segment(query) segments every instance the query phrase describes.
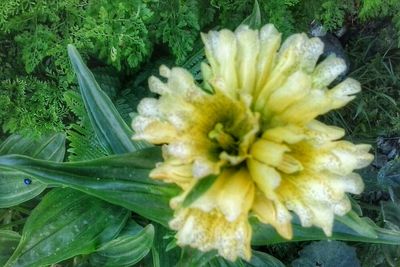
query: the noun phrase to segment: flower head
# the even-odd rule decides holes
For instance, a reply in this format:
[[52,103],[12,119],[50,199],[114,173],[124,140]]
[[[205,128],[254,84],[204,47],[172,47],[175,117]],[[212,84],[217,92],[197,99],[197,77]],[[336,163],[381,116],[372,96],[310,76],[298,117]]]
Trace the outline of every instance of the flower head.
[[[349,77],[329,90],[330,85],[346,68],[344,61],[332,55],[317,64],[323,49],[323,43],[317,38],[309,38],[304,34],[291,35],[281,46],[281,34],[270,24],[257,31],[241,25],[234,33],[228,30],[214,31],[202,35],[208,62],[202,65],[204,84],[198,85],[189,72],[181,68],[168,68],[162,65],[160,72],[166,83],[155,77],[149,79],[150,90],[160,95],[159,99],[151,98],[143,99],[138,108],[139,115],[133,120],[134,139],[144,139],[154,144],[162,144],[164,161],[151,172],[150,177],[176,184],[183,189],[182,194],[172,199],[170,204],[176,213],[169,226],[176,231],[178,244],[192,246],[204,251],[217,249],[220,255],[230,260],[240,257],[248,260],[251,256],[250,243],[252,230],[247,219],[250,213],[258,217],[260,221],[272,225],[284,238],[292,238],[291,211],[299,216],[302,226],[316,226],[322,228],[326,235],[331,235],[334,215],[344,215],[352,208],[346,193],[358,194],[364,189],[361,177],[352,171],[369,165],[373,158],[367,145],[356,145],[339,139],[344,136],[344,130],[318,121],[316,117],[329,111],[346,105],[360,89],[359,83]],[[200,180],[209,175],[218,176],[208,190],[188,206],[183,206],[183,201]]]

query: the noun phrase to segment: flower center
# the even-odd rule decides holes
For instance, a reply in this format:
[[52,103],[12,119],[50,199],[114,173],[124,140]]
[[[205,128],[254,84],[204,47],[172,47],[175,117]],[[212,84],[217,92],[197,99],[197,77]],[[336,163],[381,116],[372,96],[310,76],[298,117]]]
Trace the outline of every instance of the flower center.
[[251,111],[249,107],[244,101],[238,100],[228,100],[230,101],[219,103],[219,110],[221,113],[214,121],[207,135],[208,139],[212,142],[214,146],[213,150],[216,154],[221,166],[237,166],[244,162],[249,156],[249,151],[251,146],[255,141],[260,130],[259,123],[259,114]]
[[216,142],[224,151],[232,151],[234,150],[236,146],[236,142],[234,138],[231,134],[226,132],[222,123],[217,123],[212,131],[209,132],[208,137],[212,140]]

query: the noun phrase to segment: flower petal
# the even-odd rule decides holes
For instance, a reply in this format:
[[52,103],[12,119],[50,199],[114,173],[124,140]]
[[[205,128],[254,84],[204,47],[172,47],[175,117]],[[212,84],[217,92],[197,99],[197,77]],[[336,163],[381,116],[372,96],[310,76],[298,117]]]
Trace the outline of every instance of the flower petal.
[[251,236],[251,227],[248,221],[247,214],[242,215],[232,222],[227,221],[224,215],[217,211],[207,212],[197,209],[182,209],[177,212],[174,218],[169,224],[171,228],[178,231],[176,235],[178,245],[183,246],[187,245],[198,249],[205,252],[213,249],[217,249],[219,254],[223,257],[231,261],[235,261],[239,257],[250,260],[251,254],[251,248],[250,244]]
[[277,231],[281,236],[287,239],[292,239],[293,233],[291,221],[292,217],[289,212],[284,206],[284,205],[279,202],[274,202],[266,198],[263,193],[257,192],[255,200],[252,209],[258,219],[262,222],[266,224],[271,224]]

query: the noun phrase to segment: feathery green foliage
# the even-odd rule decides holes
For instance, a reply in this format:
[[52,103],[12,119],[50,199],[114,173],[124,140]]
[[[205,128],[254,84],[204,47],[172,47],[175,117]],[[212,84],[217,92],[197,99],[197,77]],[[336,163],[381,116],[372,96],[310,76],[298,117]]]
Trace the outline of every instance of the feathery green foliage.
[[[0,58],[5,64],[0,65],[0,90],[2,104],[12,99],[15,112],[10,112],[3,107],[1,120],[8,123],[2,128],[3,132],[16,132],[27,134],[40,135],[49,131],[64,129],[68,122],[63,121],[68,109],[62,98],[63,93],[74,88],[75,78],[67,56],[66,45],[73,42],[82,52],[84,56],[103,61],[123,71],[134,68],[147,59],[151,52],[152,44],[145,24],[153,14],[141,1],[105,1],[65,0],[59,1],[5,0],[0,3]],[[22,90],[29,91],[35,96],[31,101],[46,99],[46,103],[38,101],[38,105],[16,99],[9,87],[18,85],[24,87],[26,82],[36,89]],[[41,119],[45,114],[50,114],[47,120]],[[32,127],[36,123],[42,127]]]
[[361,9],[359,14],[361,19],[365,21],[369,19],[375,19],[380,18],[382,19],[387,18],[391,19],[397,31],[398,42],[397,46],[400,47],[400,2],[396,0],[363,0]]
[[195,40],[199,37],[201,20],[200,19],[202,10],[200,8],[200,1],[190,0],[186,1],[172,0],[166,1],[158,1],[152,5],[153,9],[159,11],[158,16],[154,16],[153,25],[155,29],[155,34],[157,41],[168,45],[178,64],[182,63],[190,51],[192,51]]
[[69,153],[68,157],[69,161],[89,160],[102,157],[107,155],[106,150],[102,148],[98,140],[95,135],[95,133],[91,126],[89,118],[86,111],[81,97],[79,93],[72,91],[67,91],[64,96],[68,106],[74,113],[79,119],[77,123],[74,123],[70,125],[67,131],[67,138],[70,142],[68,151]]
[[66,115],[67,111],[63,104],[63,100],[62,93],[56,89],[54,84],[43,82],[33,77],[27,76],[28,77],[17,78],[13,80],[4,80],[0,82],[0,121],[3,131],[15,132],[18,131],[22,134],[29,135],[36,133],[56,132],[63,129],[63,119]]

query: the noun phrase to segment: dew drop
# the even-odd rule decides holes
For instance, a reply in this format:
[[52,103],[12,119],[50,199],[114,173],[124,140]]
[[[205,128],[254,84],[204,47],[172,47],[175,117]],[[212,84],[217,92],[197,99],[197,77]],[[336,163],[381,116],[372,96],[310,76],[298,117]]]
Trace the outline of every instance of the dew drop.
[[28,178],[25,178],[24,181],[25,186],[26,185],[30,185],[32,182],[32,180]]

